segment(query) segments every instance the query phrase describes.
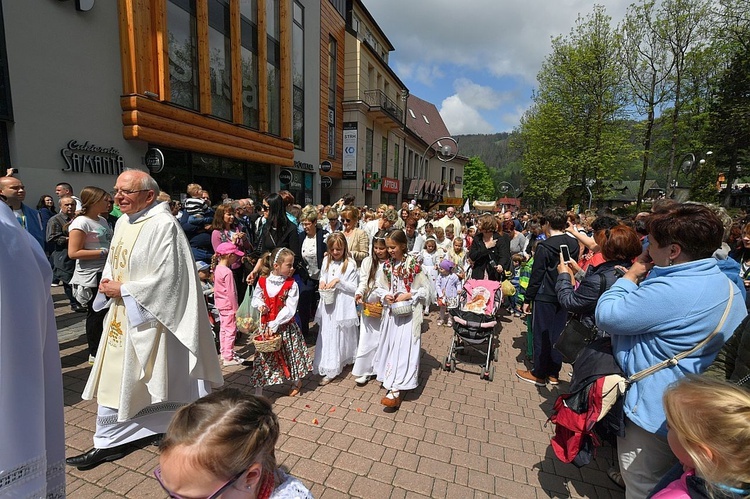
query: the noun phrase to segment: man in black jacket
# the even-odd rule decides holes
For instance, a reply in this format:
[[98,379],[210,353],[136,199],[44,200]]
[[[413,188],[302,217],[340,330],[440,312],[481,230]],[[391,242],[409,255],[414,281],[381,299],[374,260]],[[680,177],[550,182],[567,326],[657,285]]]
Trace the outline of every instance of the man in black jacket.
[[547,222],[545,229],[547,239],[538,244],[534,258],[534,263],[525,296],[523,310],[526,314],[532,309],[533,355],[534,366],[532,370],[517,370],[516,375],[519,379],[540,386],[545,386],[548,382],[552,385],[557,385],[562,362],[561,354],[552,348],[566,324],[567,312],[558,302],[555,286],[558,274],[557,267],[560,262],[561,246],[567,246],[572,260],[578,260],[579,248],[577,240],[565,234],[567,214],[563,208],[552,208],[545,211],[544,217]]

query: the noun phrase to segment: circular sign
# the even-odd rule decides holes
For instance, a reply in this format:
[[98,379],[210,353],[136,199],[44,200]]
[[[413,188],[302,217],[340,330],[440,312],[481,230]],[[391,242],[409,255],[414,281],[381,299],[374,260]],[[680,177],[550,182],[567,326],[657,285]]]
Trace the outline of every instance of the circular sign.
[[323,172],[327,172],[331,171],[332,167],[332,163],[331,162],[326,160],[327,161],[323,161],[320,165],[320,170]]
[[157,148],[152,148],[147,151],[144,157],[145,164],[149,170],[152,174],[156,174],[160,173],[163,169],[165,165],[165,161],[164,156],[161,150]]
[[292,172],[288,170],[285,169],[280,171],[279,176],[279,180],[281,184],[286,185],[290,184],[292,182],[293,176]]
[[321,187],[325,189],[327,189],[331,188],[333,183],[333,179],[329,176],[321,176]]

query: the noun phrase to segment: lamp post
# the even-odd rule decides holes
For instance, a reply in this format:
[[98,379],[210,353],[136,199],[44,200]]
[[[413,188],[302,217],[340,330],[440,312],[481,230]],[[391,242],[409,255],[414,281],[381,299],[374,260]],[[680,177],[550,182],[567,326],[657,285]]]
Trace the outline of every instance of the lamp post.
[[672,185],[672,193],[670,197],[674,199],[676,195],[676,190],[679,186],[678,180],[681,169],[685,175],[689,175],[693,170],[695,166],[695,155],[692,153],[688,153],[684,156],[680,165],[677,169],[676,173],[675,178]]
[[457,140],[449,136],[445,136],[437,139],[428,145],[420,159],[419,170],[415,185],[414,198],[416,201],[419,191],[419,181],[423,172],[427,154],[433,147],[433,146],[442,141],[451,141],[455,146],[455,152],[450,145],[442,145],[440,149],[436,151],[436,156],[439,161],[444,162],[448,162],[454,159],[458,153],[458,144]]
[[592,200],[593,196],[592,192],[590,188],[595,183],[595,179],[587,179],[584,184],[585,187],[589,194],[588,209],[587,211],[590,211],[591,209]]

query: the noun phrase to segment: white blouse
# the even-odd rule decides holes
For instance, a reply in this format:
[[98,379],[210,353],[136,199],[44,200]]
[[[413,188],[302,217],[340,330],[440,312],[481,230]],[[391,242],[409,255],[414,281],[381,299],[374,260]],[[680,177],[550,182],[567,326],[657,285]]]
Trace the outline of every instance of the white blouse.
[[[299,294],[297,283],[293,282],[283,307],[278,313],[276,318],[268,322],[268,326],[272,332],[277,332],[279,326],[284,325],[293,320],[297,309]],[[270,274],[266,280],[266,290],[270,298],[276,297],[283,285],[287,277]],[[256,285],[253,292],[252,307],[257,309],[263,306],[267,306],[264,299],[262,290],[260,286]]]

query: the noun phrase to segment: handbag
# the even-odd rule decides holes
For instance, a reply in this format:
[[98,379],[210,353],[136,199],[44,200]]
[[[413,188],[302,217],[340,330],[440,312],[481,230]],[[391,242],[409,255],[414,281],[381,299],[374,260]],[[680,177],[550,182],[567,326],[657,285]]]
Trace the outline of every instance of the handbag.
[[501,287],[502,291],[502,295],[508,297],[513,296],[517,293],[515,287],[510,280],[506,279],[506,280],[502,281]]
[[[592,328],[588,327],[582,323],[576,318],[571,318],[568,322],[553,346],[562,356],[564,361],[573,365],[585,347],[589,344],[597,337],[598,331],[596,327]],[[603,274],[599,274],[600,282],[599,293],[597,299],[606,291],[606,279]]]

